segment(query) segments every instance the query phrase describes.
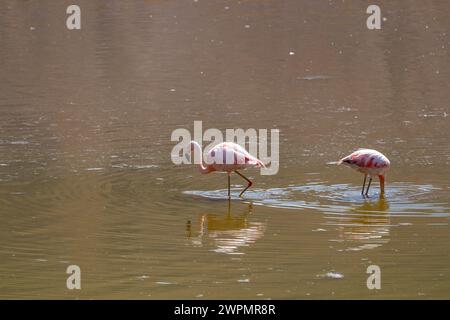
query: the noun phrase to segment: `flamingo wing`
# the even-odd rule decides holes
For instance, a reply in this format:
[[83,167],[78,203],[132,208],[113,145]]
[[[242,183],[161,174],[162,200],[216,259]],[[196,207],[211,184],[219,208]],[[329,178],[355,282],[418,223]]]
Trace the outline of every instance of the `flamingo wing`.
[[208,157],[211,162],[215,162],[216,164],[235,165],[244,165],[265,166],[260,160],[253,156],[242,147],[239,145],[234,143],[224,142],[212,148],[208,154]]
[[356,151],[340,160],[339,164],[343,163],[349,165],[353,167],[365,168],[369,169],[378,168],[388,168],[390,164],[389,160],[382,154],[376,150],[360,148]]

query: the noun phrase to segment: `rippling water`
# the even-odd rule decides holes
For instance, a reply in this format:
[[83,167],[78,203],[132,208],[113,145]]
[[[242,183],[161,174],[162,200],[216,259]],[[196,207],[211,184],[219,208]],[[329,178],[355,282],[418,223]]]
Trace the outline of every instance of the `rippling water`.
[[[278,208],[288,208],[302,210],[316,210],[324,212],[348,215],[350,210],[362,214],[385,212],[398,217],[450,217],[450,211],[446,204],[430,202],[430,193],[441,193],[443,197],[447,191],[430,185],[412,185],[396,183],[391,184],[384,198],[377,195],[362,198],[360,188],[345,184],[326,185],[315,183],[307,183],[306,185],[290,186],[285,188],[255,189],[246,192],[245,198],[253,203]],[[227,189],[210,191],[185,191],[186,194],[205,197],[211,199],[227,199]],[[241,190],[239,188],[236,192],[232,191],[232,198],[236,200]],[[310,201],[303,200],[310,199]]]
[[[62,3],[35,1],[3,1],[0,5],[0,211],[0,298],[378,298],[449,298],[450,142],[448,5],[445,1],[396,3],[380,1],[385,20],[381,30],[369,31],[365,26],[365,5],[355,1],[313,1],[232,2],[198,1],[135,2],[78,1],[82,11],[82,31],[69,31],[64,27],[65,7]],[[253,169],[245,173],[256,182],[243,199],[237,197],[245,182],[238,176],[232,176],[232,201],[227,201],[226,174],[199,175],[193,166],[175,166],[170,162],[171,132],[177,128],[193,129],[194,120],[203,120],[203,128],[280,128],[280,172],[275,176],[261,176]],[[359,147],[376,148],[392,160],[384,198],[380,198],[378,184],[374,181],[368,198],[361,198],[362,175],[332,163]],[[66,289],[66,268],[74,263],[82,270],[82,290]],[[382,273],[382,290],[367,290],[367,266],[379,265]]]

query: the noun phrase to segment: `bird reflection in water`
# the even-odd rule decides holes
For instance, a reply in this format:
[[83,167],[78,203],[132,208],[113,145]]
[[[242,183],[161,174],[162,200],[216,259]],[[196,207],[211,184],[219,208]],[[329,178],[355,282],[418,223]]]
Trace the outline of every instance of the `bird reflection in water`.
[[231,202],[228,201],[227,213],[223,216],[218,214],[209,213],[199,214],[198,223],[194,224],[189,220],[186,226],[187,237],[194,246],[212,246],[211,250],[219,253],[232,254],[245,254],[240,250],[249,246],[263,236],[266,226],[263,222],[250,221],[248,217],[252,214],[253,206],[251,202],[247,204],[244,211],[239,214],[231,212]]
[[350,247],[339,251],[358,251],[368,249],[373,249],[381,246],[389,242],[390,226],[390,219],[388,211],[390,205],[384,197],[380,197],[377,201],[364,201],[364,203],[350,209],[350,214],[328,216],[329,219],[333,219],[332,225],[338,226],[339,234],[339,241]]

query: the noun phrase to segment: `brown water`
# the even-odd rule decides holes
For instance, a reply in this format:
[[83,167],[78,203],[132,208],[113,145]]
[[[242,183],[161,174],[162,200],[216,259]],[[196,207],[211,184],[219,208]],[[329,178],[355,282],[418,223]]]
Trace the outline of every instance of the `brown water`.
[[[385,19],[380,30],[366,29],[366,3],[359,1],[199,1],[81,2],[82,30],[68,31],[65,26],[67,3],[52,1],[4,1],[0,2],[0,298],[258,298],[450,298],[450,204],[449,9],[447,1],[378,1]],[[256,183],[243,200],[225,201],[226,175],[220,174],[201,175],[191,166],[175,166],[170,162],[171,132],[177,128],[193,129],[193,120],[203,120],[203,128],[280,128],[280,172],[273,176],[261,176],[254,169],[246,172]],[[359,195],[363,176],[345,168],[329,164],[359,147],[376,148],[391,159],[385,200],[378,199],[378,183],[374,183],[368,200]],[[81,266],[81,290],[66,289],[66,267],[73,264]],[[366,268],[373,263],[381,268],[381,290],[366,289]],[[234,199],[243,181],[233,175]]]

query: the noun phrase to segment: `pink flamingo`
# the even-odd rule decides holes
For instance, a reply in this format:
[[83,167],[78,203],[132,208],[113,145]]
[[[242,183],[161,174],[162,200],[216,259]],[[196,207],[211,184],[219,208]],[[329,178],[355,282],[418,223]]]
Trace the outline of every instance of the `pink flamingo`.
[[[348,166],[364,174],[364,180],[362,189],[361,194],[367,196],[370,186],[372,180],[372,176],[378,176],[380,183],[381,195],[384,195],[385,176],[390,166],[390,162],[386,156],[379,152],[375,150],[371,149],[367,149],[361,148],[349,155],[340,160],[337,164],[343,164]],[[365,194],[364,191],[367,175],[369,175],[369,182]]]
[[[228,196],[230,199],[230,176],[233,171],[248,182],[247,186],[239,195],[240,198],[246,190],[252,186],[252,181],[236,170],[252,167],[265,167],[262,161],[253,156],[242,147],[236,143],[228,142],[221,143],[213,147],[208,153],[204,160],[202,155],[202,150],[199,144],[195,141],[191,141],[190,146],[191,156],[193,151],[200,156],[199,167],[200,173],[205,174],[215,171],[228,173]],[[206,159],[206,164],[203,163]]]

